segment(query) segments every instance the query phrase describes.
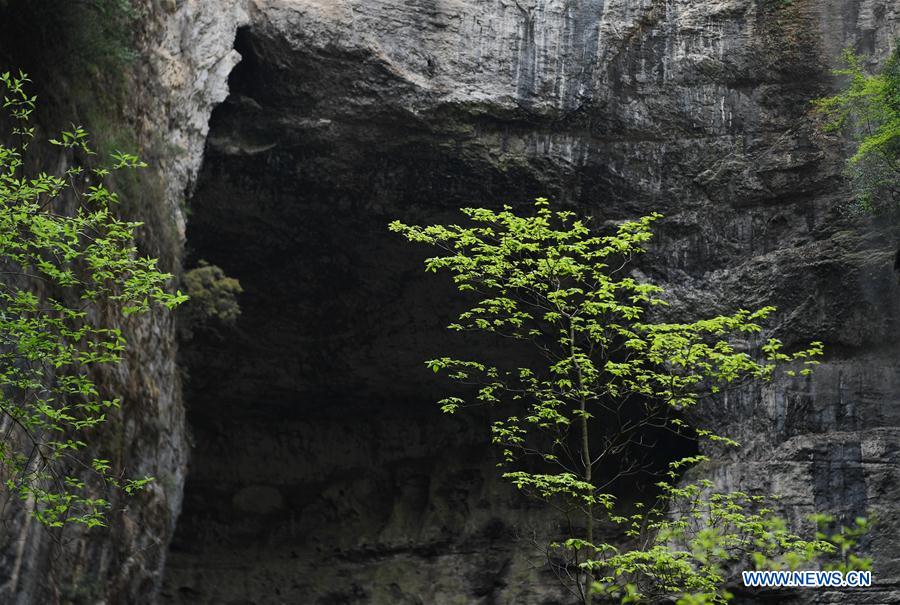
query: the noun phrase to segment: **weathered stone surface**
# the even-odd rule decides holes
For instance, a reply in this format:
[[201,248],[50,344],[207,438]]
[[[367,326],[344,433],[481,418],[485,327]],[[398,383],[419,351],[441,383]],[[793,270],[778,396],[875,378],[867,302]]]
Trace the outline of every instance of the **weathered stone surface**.
[[[193,444],[184,511],[170,557],[162,601],[181,603],[547,604],[561,601],[551,578],[531,569],[530,531],[547,532],[537,511],[496,480],[493,458],[476,423],[439,417],[431,402],[445,389],[422,368],[421,361],[443,350],[449,290],[441,280],[421,275],[419,254],[385,232],[387,220],[444,221],[462,204],[525,203],[542,194],[606,220],[659,211],[667,216],[644,272],[669,285],[677,313],[774,304],[780,308],[775,334],[790,342],[825,340],[829,358],[814,378],[733,396],[705,415],[744,443],[745,449],[702,470],[722,485],[779,491],[792,519],[822,507],[849,516],[874,513],[881,523],[870,541],[878,587],[868,592],[806,594],[817,602],[894,603],[898,597],[900,393],[896,236],[889,228],[842,215],[841,149],[816,137],[807,117],[808,100],[833,88],[829,69],[847,44],[883,61],[899,30],[896,0],[494,0],[146,0],[133,120],[144,142],[163,141],[167,151],[150,158],[166,184],[160,200],[143,209],[153,228],[173,230],[176,245],[185,237],[182,201],[206,155],[191,207],[187,255],[219,264],[245,285],[244,314],[235,329],[199,335],[184,348]],[[122,461],[160,479],[139,508],[95,539],[77,538],[58,559],[48,560],[47,537],[26,522],[4,556],[4,602],[154,602],[165,549],[181,501],[186,441],[171,321],[160,316],[132,327],[133,353],[111,384],[125,393]],[[225,80],[235,64],[235,29],[241,26],[230,96],[207,127],[211,109],[226,96]]]
[[[134,476],[153,476],[157,479],[141,496],[129,499],[115,497],[109,527],[85,533],[72,529],[51,533],[19,512],[5,523],[0,534],[0,602],[21,604],[84,603],[153,603],[160,586],[167,548],[180,510],[188,450],[174,323],[169,312],[159,310],[151,315],[127,321],[121,326],[129,343],[124,363],[102,378],[101,384],[123,399],[122,411],[113,414],[95,438],[104,443],[115,466]],[[134,131],[142,156],[152,165],[151,174],[143,174],[147,188],[136,211],[147,224],[141,231],[143,250],[162,257],[166,269],[178,269],[184,237],[184,195],[200,165],[212,106],[225,98],[227,76],[238,58],[232,47],[236,28],[247,17],[242,2],[154,2],[135,3],[143,16],[136,36],[140,57],[124,77],[132,96],[125,104],[127,128]],[[4,39],[0,45],[2,58],[16,55]],[[27,11],[31,9],[10,3],[3,9]],[[62,74],[58,86],[63,87],[70,74]],[[74,116],[55,116],[65,124]],[[149,187],[158,182],[166,184],[157,191]],[[113,109],[98,107],[98,115]],[[43,73],[55,74],[52,64]],[[10,505],[3,514],[8,515],[15,509]],[[65,165],[62,156],[54,164]]]
[[[841,149],[817,137],[807,115],[810,101],[835,85],[829,71],[846,44],[884,59],[897,32],[898,6],[890,1],[830,2],[825,0],[688,2],[439,1],[256,1],[236,45],[243,59],[231,78],[231,96],[214,115],[187,240],[193,256],[219,264],[245,285],[244,314],[235,331],[201,337],[189,344],[183,359],[192,376],[189,399],[196,442],[184,509],[168,570],[163,602],[454,603],[559,603],[552,579],[531,571],[526,533],[536,515],[496,481],[491,455],[477,426],[440,419],[430,404],[442,390],[419,364],[445,347],[447,284],[420,274],[420,256],[383,231],[392,217],[421,222],[448,219],[460,204],[525,203],[545,194],[606,220],[660,211],[667,216],[644,272],[668,284],[676,303],[672,313],[728,311],[738,306],[778,305],[775,334],[790,342],[825,340],[829,358],[813,379],[735,395],[704,414],[746,445],[703,471],[723,485],[780,492],[788,514],[800,523],[811,510],[831,509],[841,515],[871,514],[882,520],[870,543],[880,587],[864,594],[810,593],[821,602],[897,603],[898,390],[896,241],[892,230],[842,215]],[[254,511],[243,505],[245,490],[263,487],[285,505]]]

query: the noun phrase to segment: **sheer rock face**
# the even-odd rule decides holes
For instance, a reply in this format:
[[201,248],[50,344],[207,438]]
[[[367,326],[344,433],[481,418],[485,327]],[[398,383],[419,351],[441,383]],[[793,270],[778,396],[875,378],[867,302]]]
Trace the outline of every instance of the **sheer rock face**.
[[[894,1],[534,1],[258,0],[235,44],[243,59],[230,78],[230,97],[213,115],[203,168],[191,204],[188,244],[191,257],[216,263],[244,284],[243,315],[236,328],[199,336],[186,345],[183,359],[192,379],[187,394],[195,444],[182,516],[170,557],[163,603],[561,603],[553,578],[529,568],[536,560],[529,538],[539,514],[497,481],[484,425],[462,419],[441,419],[430,403],[446,390],[421,367],[421,360],[461,347],[442,331],[455,305],[446,282],[421,274],[421,252],[385,233],[391,218],[415,222],[450,220],[460,205],[522,204],[541,194],[609,221],[659,211],[666,215],[644,273],[668,285],[675,301],[672,314],[721,312],[770,304],[779,307],[774,334],[791,343],[823,339],[829,356],[815,377],[733,396],[702,414],[745,445],[702,470],[722,485],[782,493],[787,514],[799,522],[812,510],[875,515],[883,522],[870,541],[880,587],[857,597],[876,604],[898,600],[888,580],[897,576],[900,389],[897,358],[898,300],[895,236],[884,226],[844,217],[840,143],[818,138],[807,114],[810,101],[835,87],[830,70],[848,44],[883,61],[898,30],[898,10]],[[804,595],[819,602],[846,602],[847,596],[823,591]]]
[[[160,586],[168,546],[181,505],[188,450],[173,314],[160,309],[148,316],[129,319],[121,326],[129,344],[123,363],[101,377],[100,384],[121,398],[124,404],[94,436],[105,445],[102,455],[133,477],[152,476],[157,479],[142,495],[129,499],[113,496],[109,527],[84,533],[74,528],[49,532],[11,505],[4,508],[5,522],[0,533],[0,602],[22,604],[83,603],[153,603]],[[136,39],[141,54],[126,77],[132,94],[126,106],[128,129],[134,129],[143,157],[153,166],[142,174],[145,183],[165,183],[164,187],[141,196],[149,205],[138,210],[146,224],[140,231],[144,249],[161,257],[167,271],[179,265],[184,241],[183,207],[185,192],[200,166],[212,107],[227,95],[227,76],[239,58],[233,47],[235,29],[247,17],[242,2],[145,2],[139,7],[144,16]],[[56,165],[65,165],[66,158],[59,157]],[[110,108],[97,108],[101,116]],[[64,83],[70,74],[60,74]]]
[[[184,503],[160,601],[178,603],[546,604],[564,602],[531,546],[531,533],[550,534],[538,511],[498,481],[484,423],[439,416],[432,402],[447,389],[422,368],[422,360],[474,344],[451,341],[442,329],[456,305],[445,281],[421,272],[423,254],[385,232],[388,220],[450,221],[460,205],[523,204],[541,194],[607,221],[659,211],[667,215],[643,272],[669,286],[677,313],[709,313],[772,304],[779,308],[775,335],[791,343],[824,340],[829,358],[813,378],[734,396],[704,414],[745,446],[702,471],[723,485],[780,492],[788,514],[798,520],[813,509],[877,516],[882,523],[871,538],[879,588],[849,596],[821,591],[804,595],[818,602],[897,603],[900,445],[896,237],[887,226],[845,217],[839,143],[818,139],[807,115],[808,102],[836,85],[829,71],[848,44],[883,61],[899,29],[894,0],[581,0],[254,0],[167,0],[147,3],[137,121],[142,134],[172,144],[160,165],[167,186],[162,207],[176,233],[183,238],[182,197],[196,179],[187,234],[188,263],[205,258],[243,282],[243,315],[236,327],[201,333],[182,345],[193,444]],[[98,540],[76,542],[52,572],[93,599],[116,603],[154,602],[184,476],[186,438],[176,373],[174,328],[157,317],[135,328],[135,352],[119,379],[134,395],[124,455],[139,471],[161,477],[144,508]],[[23,604],[62,601],[72,595],[47,594],[44,538],[23,524],[27,547],[12,587]]]

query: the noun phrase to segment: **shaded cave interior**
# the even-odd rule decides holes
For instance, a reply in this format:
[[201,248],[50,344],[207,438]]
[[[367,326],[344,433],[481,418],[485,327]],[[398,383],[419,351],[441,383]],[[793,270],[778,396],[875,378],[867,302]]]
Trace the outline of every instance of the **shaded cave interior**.
[[[513,130],[540,125],[537,117],[477,116],[463,123],[452,108],[438,107],[413,115],[403,107],[404,85],[373,58],[295,52],[248,29],[239,30],[235,46],[243,58],[230,77],[230,96],[213,114],[204,163],[189,207],[187,268],[202,260],[219,266],[242,284],[241,315],[235,326],[199,330],[182,343],[181,364],[187,375],[185,396],[193,442],[183,509],[169,553],[163,603],[363,603],[495,602],[503,592],[536,602],[553,602],[555,579],[544,573],[528,534],[547,530],[540,506],[523,498],[499,480],[486,417],[442,415],[434,402],[448,393],[449,384],[438,381],[422,362],[439,355],[460,353],[473,343],[455,342],[444,329],[462,304],[446,277],[423,273],[422,262],[428,251],[412,247],[386,228],[392,219],[421,223],[454,220],[458,207],[527,201],[544,194],[575,203],[588,191],[613,199],[622,193],[601,159],[577,175],[546,166],[540,157],[505,161],[502,139]],[[667,460],[689,453],[683,443],[659,449]],[[544,591],[539,598],[527,594],[534,573]],[[499,153],[481,140],[501,140]]]

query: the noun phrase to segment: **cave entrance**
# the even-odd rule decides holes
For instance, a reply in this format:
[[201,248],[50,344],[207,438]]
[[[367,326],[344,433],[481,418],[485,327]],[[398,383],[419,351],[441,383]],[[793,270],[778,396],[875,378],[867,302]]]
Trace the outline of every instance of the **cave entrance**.
[[[300,52],[249,29],[239,30],[236,46],[243,59],[230,77],[230,97],[213,113],[204,162],[189,209],[187,268],[206,260],[242,283],[241,315],[235,326],[198,330],[182,344],[182,366],[187,371],[186,404],[194,443],[181,518],[170,550],[162,601],[169,603],[377,603],[544,602],[556,593],[556,579],[542,569],[534,549],[522,547],[520,531],[542,525],[541,510],[499,480],[485,425],[441,414],[434,402],[447,393],[422,361],[447,352],[445,327],[457,311],[449,281],[421,270],[426,250],[415,250],[386,229],[393,218],[422,223],[455,219],[460,206],[529,199],[543,194],[564,196],[562,181],[585,194],[583,178],[544,167],[544,158],[497,154],[531,126],[508,116],[491,118],[438,105],[425,112],[409,112],[411,87],[376,58],[320,49]],[[604,188],[603,169],[594,167],[594,186]]]
[[526,182],[513,174],[500,178],[491,168],[462,158],[451,136],[438,135],[382,98],[403,93],[402,86],[380,65],[363,57],[300,54],[242,29],[235,44],[243,59],[230,78],[230,97],[213,113],[205,158],[189,210],[187,268],[206,260],[242,282],[241,315],[235,326],[196,331],[182,346],[182,365],[187,371],[186,404],[194,443],[181,518],[169,555],[163,603],[442,603],[442,595],[470,594],[475,604],[503,588],[505,574],[522,566],[511,562],[510,519],[519,504],[497,480],[486,432],[441,414],[434,403],[443,394],[423,362],[441,351],[451,291],[443,279],[424,275],[420,257],[386,227],[391,219],[432,220],[451,215],[474,194],[490,196],[490,184],[513,193]]

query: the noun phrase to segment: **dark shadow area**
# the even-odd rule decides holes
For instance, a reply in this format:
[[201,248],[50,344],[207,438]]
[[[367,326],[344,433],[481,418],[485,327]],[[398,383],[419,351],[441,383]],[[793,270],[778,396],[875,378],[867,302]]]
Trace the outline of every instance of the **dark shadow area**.
[[[187,268],[202,259],[218,265],[243,284],[242,314],[235,327],[196,332],[182,347],[182,364],[188,374],[186,399],[194,444],[183,512],[171,551],[164,602],[215,603],[241,595],[250,602],[359,603],[428,603],[441,594],[470,594],[473,602],[487,602],[507,586],[506,573],[530,573],[514,553],[516,517],[527,520],[535,510],[496,479],[487,425],[442,415],[434,402],[447,391],[422,362],[446,351],[444,327],[456,309],[454,292],[443,276],[426,276],[422,268],[425,250],[416,250],[386,228],[391,219],[441,220],[461,205],[490,197],[479,176],[452,151],[398,115],[376,112],[364,124],[322,117],[326,85],[352,86],[359,61],[297,56],[291,77],[307,83],[297,91],[281,80],[277,61],[266,62],[267,49],[243,31],[236,44],[245,59],[231,77],[231,98],[214,113],[205,162],[191,203]],[[497,189],[515,189],[508,177],[497,177]]]
[[[462,598],[474,603],[514,602],[559,603],[555,586],[534,546],[553,534],[538,504],[523,499],[499,478],[486,415],[442,416],[435,401],[453,391],[423,364],[433,356],[480,353],[494,344],[460,340],[444,329],[464,304],[445,275],[425,274],[421,263],[427,254],[386,229],[392,219],[421,223],[458,220],[458,207],[528,201],[554,187],[555,175],[543,182],[534,166],[496,164],[482,147],[392,106],[387,96],[403,94],[403,85],[372,58],[301,54],[242,29],[235,45],[244,58],[230,79],[231,96],[213,115],[204,164],[190,207],[187,268],[208,260],[242,283],[242,313],[235,327],[200,331],[182,345],[182,364],[187,374],[186,399],[194,443],[182,517],[171,549],[163,603],[217,603],[241,597],[252,603],[439,603]],[[662,464],[686,452],[682,444],[662,440],[653,456]],[[621,482],[622,494],[639,492],[640,477]]]

